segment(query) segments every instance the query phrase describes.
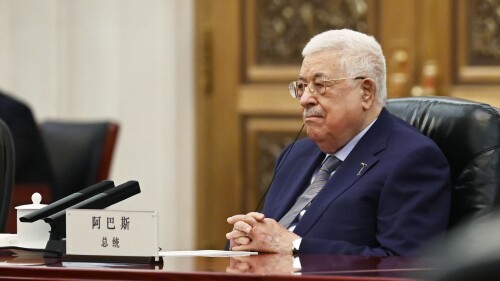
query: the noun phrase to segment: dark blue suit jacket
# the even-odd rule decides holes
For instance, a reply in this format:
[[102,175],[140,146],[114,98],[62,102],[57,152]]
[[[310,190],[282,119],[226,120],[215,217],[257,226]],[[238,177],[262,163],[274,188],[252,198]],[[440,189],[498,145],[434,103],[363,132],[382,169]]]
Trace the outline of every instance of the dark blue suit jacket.
[[[361,139],[315,199],[295,228],[294,232],[303,238],[300,248],[300,253],[320,253],[376,256],[395,255],[409,255],[428,240],[446,229],[450,210],[450,178],[448,162],[435,143],[402,120],[390,114],[387,110],[383,109],[377,120]],[[325,156],[313,141],[307,138],[296,142],[292,149],[288,146],[277,161],[277,167],[281,165],[267,196],[263,212],[268,217],[278,220],[289,210],[298,197],[308,185],[314,172]],[[361,163],[367,164],[360,174]]]

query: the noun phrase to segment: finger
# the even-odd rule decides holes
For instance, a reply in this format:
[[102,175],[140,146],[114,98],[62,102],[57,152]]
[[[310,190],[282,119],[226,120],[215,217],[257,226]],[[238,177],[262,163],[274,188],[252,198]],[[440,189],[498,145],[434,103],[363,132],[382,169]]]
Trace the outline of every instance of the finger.
[[273,224],[274,224],[282,228],[286,229],[287,228],[282,227],[281,224],[279,224],[276,220],[269,218],[265,218],[261,221],[265,222],[263,223],[268,225]]
[[247,234],[241,231],[235,230],[232,231],[228,233],[226,233],[226,238],[229,239],[233,239],[241,237],[246,237],[247,235]]
[[233,240],[235,241],[235,242],[240,245],[246,245],[250,243],[251,241],[252,240],[248,237],[240,237]]
[[265,219],[265,215],[261,213],[255,212],[251,212],[247,214],[247,216],[251,216],[252,217],[256,220],[259,221],[263,221]]
[[234,248],[232,247],[238,246],[240,245],[233,240],[230,240],[229,250],[231,250]]
[[265,217],[265,215],[261,213],[255,212],[251,212],[245,215],[241,214],[240,214],[232,216],[228,218],[227,217],[227,222],[231,224],[233,224],[237,222],[238,221],[254,222],[258,221],[262,221]]
[[243,221],[239,221],[235,223],[234,222],[233,231],[236,230],[240,231],[246,234],[250,233],[252,226],[247,223],[248,222]]
[[233,257],[230,257],[230,263],[231,265],[236,264],[241,262],[245,262],[245,258],[247,257],[242,257],[237,256]]
[[244,262],[242,262],[235,264],[234,267],[235,268],[240,271],[246,271],[250,268],[249,264],[248,264]]
[[[250,213],[242,217],[240,221],[244,222],[252,227],[262,222],[265,218],[262,214],[256,213]],[[237,221],[235,224],[235,226],[237,222],[238,223]]]
[[250,267],[249,265],[244,262],[238,260],[236,261],[230,261],[230,266],[226,268],[226,272],[231,273],[245,273]]
[[244,219],[246,215],[240,214],[232,216],[228,218],[227,217],[227,221],[229,224],[233,224]]
[[235,251],[252,251],[253,249],[250,244],[246,244],[248,245],[236,245],[230,250]]

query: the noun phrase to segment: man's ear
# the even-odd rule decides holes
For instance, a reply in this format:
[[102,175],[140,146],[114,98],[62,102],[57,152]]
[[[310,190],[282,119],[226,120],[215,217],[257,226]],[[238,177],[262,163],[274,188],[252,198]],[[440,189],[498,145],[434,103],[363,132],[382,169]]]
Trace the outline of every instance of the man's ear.
[[377,89],[374,81],[370,78],[365,78],[361,83],[361,88],[362,94],[361,96],[363,109],[367,110],[371,108],[375,102]]

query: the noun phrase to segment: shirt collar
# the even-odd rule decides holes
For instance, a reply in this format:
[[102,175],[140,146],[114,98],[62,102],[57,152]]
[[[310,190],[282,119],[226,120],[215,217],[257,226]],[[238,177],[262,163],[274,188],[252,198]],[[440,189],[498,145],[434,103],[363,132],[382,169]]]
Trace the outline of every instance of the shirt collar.
[[333,154],[332,155],[343,161],[344,161],[359,141],[365,134],[374,123],[377,119],[377,118],[371,122],[368,126],[359,133],[338,151]]

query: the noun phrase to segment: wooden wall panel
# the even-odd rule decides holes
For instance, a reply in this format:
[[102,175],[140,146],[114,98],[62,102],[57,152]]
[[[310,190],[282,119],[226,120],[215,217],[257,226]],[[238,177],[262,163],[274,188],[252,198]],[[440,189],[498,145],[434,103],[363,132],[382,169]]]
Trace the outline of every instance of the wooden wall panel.
[[305,1],[293,0],[287,1],[248,0],[243,2],[245,31],[243,40],[245,68],[243,72],[244,81],[248,83],[255,82],[264,82],[271,83],[279,81],[289,81],[296,79],[302,59],[301,50],[312,36],[322,31],[337,28],[349,28],[371,34],[376,34],[376,15],[375,0],[339,0]]
[[221,248],[225,241],[224,234],[231,229],[225,221],[227,216],[254,211],[258,201],[271,181],[275,158],[284,146],[293,140],[302,123],[299,102],[289,96],[287,85],[298,76],[301,62],[301,50],[311,36],[327,29],[348,27],[374,35],[381,43],[387,61],[389,98],[417,95],[447,95],[480,101],[500,107],[500,60],[498,56],[499,21],[493,12],[500,10],[500,1],[482,0],[313,0],[309,1],[291,0],[284,1],[252,0],[197,0],[197,135],[197,207],[198,249]]
[[489,84],[493,83],[500,84],[500,17],[498,14],[500,10],[500,2],[496,1],[475,1],[460,0],[456,2],[457,17],[455,22],[457,54],[455,60],[457,61],[456,72],[456,84],[476,83]]
[[[196,94],[196,134],[197,140],[196,155],[197,161],[196,198],[197,202],[196,219],[196,243],[198,249],[222,249],[225,244],[225,233],[231,229],[225,219],[240,210],[241,189],[238,185],[239,165],[240,160],[238,152],[239,142],[239,135],[237,108],[237,91],[239,83],[238,71],[240,67],[240,46],[239,35],[241,31],[239,23],[240,15],[239,1],[230,0],[198,0],[196,4],[197,34],[195,47],[197,59],[196,79],[197,85]],[[189,110],[188,104],[181,110]],[[182,99],[182,93],[178,94]]]
[[[266,117],[251,117],[247,120],[244,119],[244,140],[243,144],[244,158],[244,183],[243,188],[244,192],[243,209],[249,211],[259,210],[262,205],[260,203],[268,188],[272,180],[273,176],[275,161],[285,146],[293,142],[301,130],[303,123],[301,119],[296,117],[277,117],[270,116]],[[300,137],[304,137],[306,133],[302,133]]]
[[452,27],[450,31],[453,49],[451,60],[451,77],[449,95],[466,99],[488,103],[496,107],[500,107],[500,19],[497,14],[500,9],[500,1],[478,0],[470,1],[464,0],[452,1],[451,9],[456,12],[452,22]]

